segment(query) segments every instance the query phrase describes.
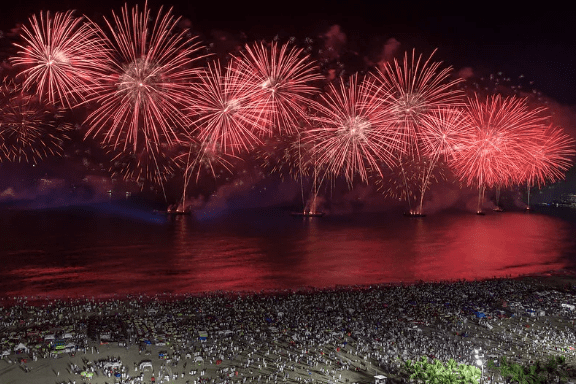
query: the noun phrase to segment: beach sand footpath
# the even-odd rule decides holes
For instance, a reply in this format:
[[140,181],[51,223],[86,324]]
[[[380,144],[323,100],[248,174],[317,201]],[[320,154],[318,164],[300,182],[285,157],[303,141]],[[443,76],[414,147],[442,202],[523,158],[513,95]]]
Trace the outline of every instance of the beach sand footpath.
[[[561,355],[566,357],[570,375],[574,376],[576,337],[574,325],[576,318],[576,278],[566,275],[465,282],[426,283],[364,287],[340,287],[333,289],[271,292],[255,294],[218,292],[204,295],[162,295],[154,297],[135,296],[96,301],[86,299],[52,300],[21,298],[4,301],[0,313],[0,384],[89,383],[259,383],[373,383],[375,374],[389,376],[389,382],[404,382],[401,367],[405,361],[427,356],[445,361],[453,357],[458,363],[473,364],[473,350],[481,348],[485,362],[506,356],[509,361],[528,362]],[[498,377],[485,367],[485,383],[498,382]]]

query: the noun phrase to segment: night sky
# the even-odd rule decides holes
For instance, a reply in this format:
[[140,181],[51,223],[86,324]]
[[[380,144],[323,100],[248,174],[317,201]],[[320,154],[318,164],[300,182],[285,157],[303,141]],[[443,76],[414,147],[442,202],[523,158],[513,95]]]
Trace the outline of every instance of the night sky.
[[[325,40],[332,36],[351,63],[360,63],[357,67],[382,60],[385,44],[393,39],[398,42],[395,56],[413,48],[419,53],[428,54],[437,48],[435,58],[453,66],[456,72],[468,66],[477,74],[502,73],[515,80],[520,74],[534,83],[534,87],[548,97],[562,116],[561,120],[566,131],[575,134],[576,78],[576,42],[572,30],[572,14],[568,9],[549,4],[510,6],[499,3],[473,2],[456,5],[399,2],[338,0],[252,1],[223,2],[219,1],[165,1],[153,0],[148,2],[154,14],[161,5],[174,7],[174,15],[183,17],[187,25],[207,43],[215,43],[215,52],[256,40],[270,40],[276,36],[284,40],[294,36],[297,44],[307,38]],[[25,23],[30,15],[41,10],[61,11],[72,9],[98,22],[114,10],[118,12],[124,3],[119,1],[67,0],[32,0],[23,3],[14,1],[2,6],[0,14],[0,28],[6,35],[16,23]],[[573,168],[566,187],[569,191],[576,182]],[[137,4],[131,0],[130,6]]]
[[[524,75],[535,82],[539,90],[562,103],[576,104],[576,95],[573,91],[576,85],[576,43],[571,32],[572,13],[558,6],[541,3],[537,6],[525,4],[521,6],[507,6],[504,2],[496,3],[479,2],[456,5],[437,4],[442,2],[411,3],[407,2],[334,0],[258,1],[166,1],[153,0],[148,2],[155,10],[161,5],[174,7],[174,13],[191,21],[194,30],[209,38],[217,31],[229,32],[233,35],[245,34],[248,39],[270,39],[276,35],[315,38],[323,34],[333,25],[340,25],[349,49],[364,55],[372,53],[389,38],[394,38],[401,43],[401,50],[415,48],[424,51],[439,48],[438,57],[457,68],[469,66],[495,72],[502,71],[509,76]],[[33,0],[20,7],[20,2],[12,1],[2,7],[0,28],[7,30],[17,22],[24,22],[31,14],[41,10],[63,10],[74,9],[96,20],[110,15],[111,10],[119,11],[123,1],[53,0],[39,1]]]

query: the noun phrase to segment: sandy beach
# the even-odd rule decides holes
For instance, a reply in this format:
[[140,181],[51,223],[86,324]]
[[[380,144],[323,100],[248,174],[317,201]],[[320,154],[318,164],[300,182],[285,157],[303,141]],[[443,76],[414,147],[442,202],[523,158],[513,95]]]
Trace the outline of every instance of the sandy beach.
[[[336,289],[258,293],[216,293],[188,296],[127,297],[101,300],[83,299],[49,301],[39,298],[2,299],[0,330],[1,341],[0,384],[57,383],[258,383],[374,383],[374,375],[388,376],[388,382],[403,382],[402,363],[407,360],[427,356],[445,361],[452,358],[461,363],[473,364],[472,349],[481,348],[487,361],[505,356],[512,361],[526,362],[561,355],[567,357],[568,368],[575,367],[576,278],[570,274],[472,282],[428,283],[363,287],[341,287]],[[484,382],[498,382],[498,377],[486,369]]]

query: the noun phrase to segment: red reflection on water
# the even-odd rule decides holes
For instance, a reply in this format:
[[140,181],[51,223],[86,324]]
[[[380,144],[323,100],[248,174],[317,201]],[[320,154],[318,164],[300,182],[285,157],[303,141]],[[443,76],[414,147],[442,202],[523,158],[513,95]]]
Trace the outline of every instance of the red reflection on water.
[[413,265],[414,275],[419,279],[428,280],[451,279],[475,279],[524,275],[566,268],[566,261],[562,257],[573,245],[568,224],[558,219],[546,216],[521,213],[508,213],[483,216],[471,215],[464,220],[453,221],[442,234],[443,239],[435,242],[428,233],[424,233],[419,241],[415,243],[419,261]]
[[408,282],[421,280],[430,281],[486,278],[524,275],[562,269],[567,266],[567,262],[562,256],[574,246],[570,225],[556,218],[540,215],[517,213],[508,213],[483,216],[470,215],[453,217],[447,216],[410,220],[406,223],[399,223],[397,230],[390,233],[379,232],[377,226],[372,232],[362,228],[342,228],[329,236],[312,229],[304,248],[306,255],[305,262],[295,268],[294,273],[305,279],[302,285],[323,286],[366,284],[403,281]]
[[[379,221],[348,224],[321,219],[303,222],[301,226],[282,228],[272,234],[249,233],[233,230],[207,229],[203,232],[184,221],[167,234],[155,238],[156,228],[146,235],[139,232],[137,244],[125,244],[126,239],[100,247],[96,246],[68,250],[61,260],[40,255],[11,261],[11,270],[0,272],[1,279],[8,282],[2,288],[5,296],[104,296],[146,293],[189,293],[219,290],[244,290],[295,289],[306,286],[325,287],[340,285],[361,285],[394,282],[430,281],[486,278],[538,273],[565,268],[568,262],[564,255],[574,251],[573,224],[556,218],[543,215],[507,212],[478,216],[471,214],[429,216],[420,220],[394,216],[382,217]],[[66,260],[77,254],[72,265]]]

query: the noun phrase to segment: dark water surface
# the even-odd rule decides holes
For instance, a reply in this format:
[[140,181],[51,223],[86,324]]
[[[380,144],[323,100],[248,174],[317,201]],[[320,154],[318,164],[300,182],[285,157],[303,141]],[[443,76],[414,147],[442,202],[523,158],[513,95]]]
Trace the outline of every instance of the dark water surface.
[[417,219],[404,217],[397,213],[369,213],[308,219],[291,217],[286,210],[274,209],[238,212],[216,219],[199,221],[189,217],[170,218],[145,211],[111,206],[30,211],[0,211],[0,296],[102,296],[144,293],[151,294],[166,292],[181,293],[220,290],[296,289],[307,286],[323,287],[405,281],[475,279],[537,273],[562,269],[574,269],[576,258],[576,213],[570,210],[548,209],[537,212],[488,212],[485,217],[465,212],[440,213]]

